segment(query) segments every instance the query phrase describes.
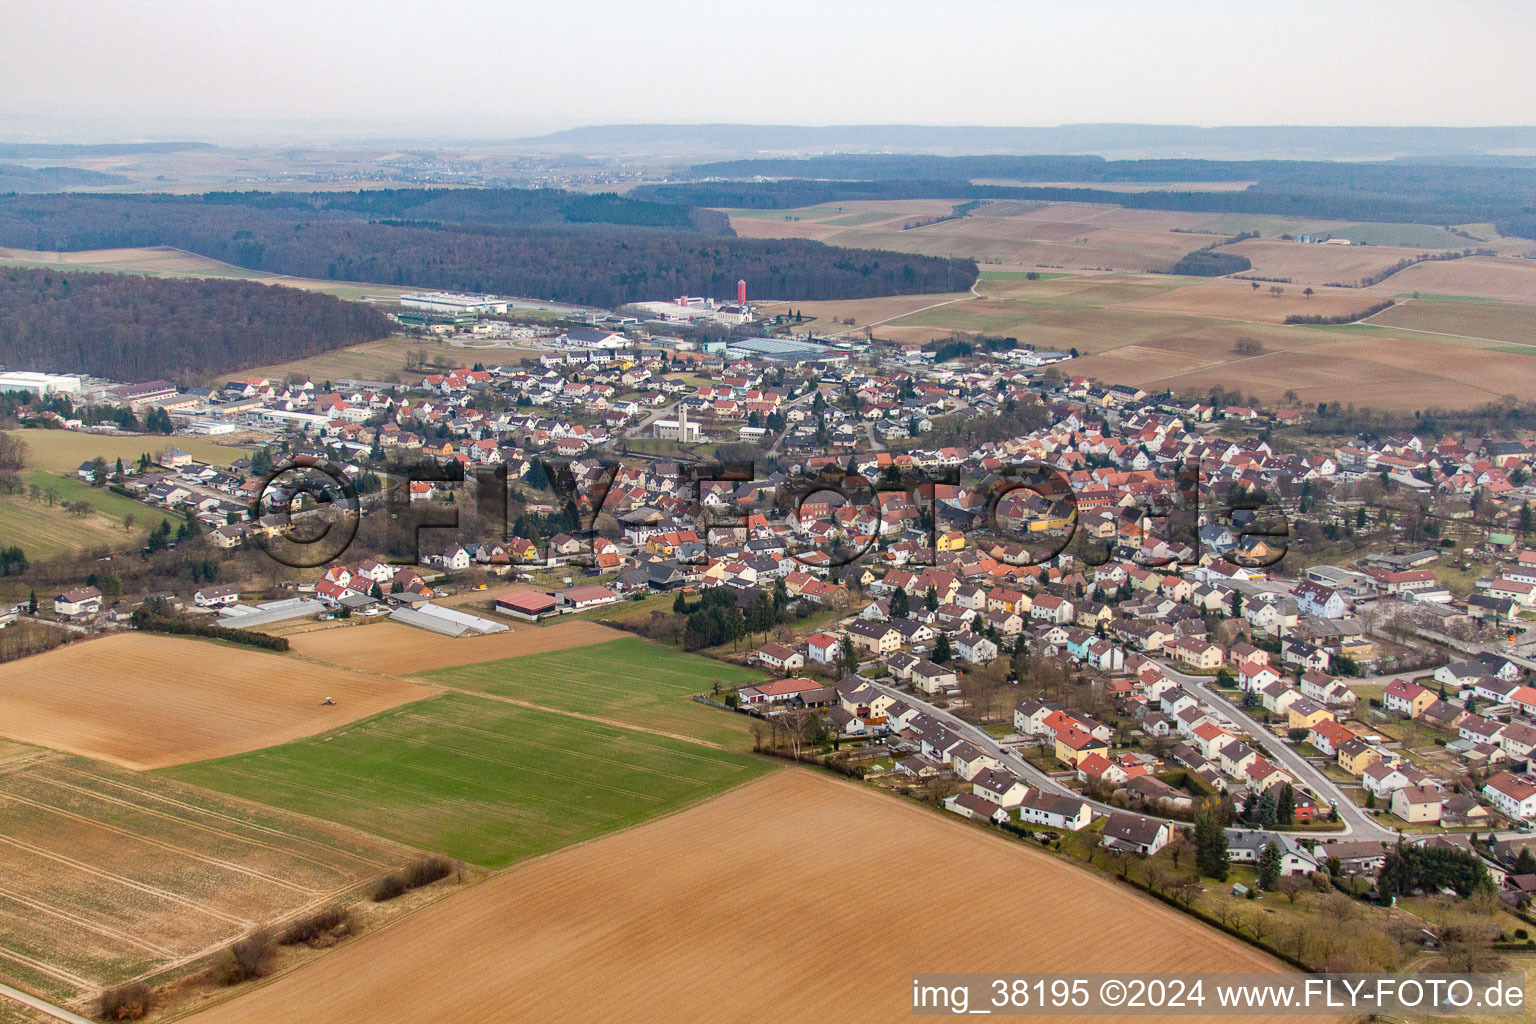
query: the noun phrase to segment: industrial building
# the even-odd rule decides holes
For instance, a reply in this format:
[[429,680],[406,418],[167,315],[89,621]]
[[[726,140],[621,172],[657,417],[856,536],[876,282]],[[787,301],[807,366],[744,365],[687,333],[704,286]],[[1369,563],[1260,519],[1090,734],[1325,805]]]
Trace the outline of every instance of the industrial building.
[[784,338],[763,337],[731,341],[726,348],[726,356],[730,358],[751,359],[764,359],[787,362],[845,362],[849,356],[846,352],[814,343]]
[[44,396],[52,394],[80,396],[82,384],[81,377],[74,375],[65,375],[23,371],[0,372],[0,392],[25,391]]
[[442,292],[407,293],[400,297],[400,305],[405,308],[443,314],[505,314],[508,310],[508,301],[488,295]]

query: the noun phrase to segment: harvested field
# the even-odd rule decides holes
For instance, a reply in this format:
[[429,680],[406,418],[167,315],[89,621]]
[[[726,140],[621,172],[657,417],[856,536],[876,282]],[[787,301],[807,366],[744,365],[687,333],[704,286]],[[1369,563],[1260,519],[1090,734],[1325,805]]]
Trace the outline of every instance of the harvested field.
[[1291,283],[1282,287],[1316,286],[1335,282],[1350,285],[1369,275],[1380,273],[1405,258],[1414,258],[1425,253],[1422,249],[1370,246],[1311,244],[1269,239],[1250,239],[1218,248],[1217,252],[1246,256],[1254,264],[1250,274],[1276,278],[1291,278]]
[[1170,232],[1166,230],[1123,228],[1090,220],[1048,219],[1046,210],[1014,217],[971,216],[904,231],[873,226],[851,228],[835,236],[835,244],[883,249],[937,256],[970,256],[982,262],[1032,266],[1137,271],[1168,268],[1188,251],[1222,241],[1222,237]]
[[[1268,971],[1282,969],[1275,961],[1170,909],[1045,854],[897,799],[802,770],[786,770],[690,810],[510,871],[338,950],[317,964],[196,1016],[197,1024],[253,1024],[284,1019],[326,1024],[408,1021],[777,1020],[890,1021],[909,1017],[912,973],[1016,969],[1038,971]],[[840,953],[851,926],[864,936],[898,936],[899,952]],[[900,898],[862,900],[855,925],[844,900],[852,876],[865,893],[900,893]],[[1084,934],[1083,921],[1109,922]],[[791,870],[750,870],[778,864]]]
[[[888,321],[937,304],[973,298],[969,292],[959,292],[817,302],[773,303],[763,304],[761,308],[769,314],[779,314],[791,309],[809,318],[796,329],[804,331],[812,331],[820,335],[861,334],[863,327]],[[854,325],[846,325],[840,322],[848,317],[854,320]]]
[[1532,355],[1536,355],[1536,305],[1487,300],[1409,299],[1400,300],[1398,305],[1369,318],[1372,325],[1426,333],[1424,340],[1433,340],[1436,335],[1454,338],[1486,340],[1529,346]]
[[735,749],[750,747],[747,718],[691,701],[692,694],[710,694],[717,684],[723,692],[768,678],[763,672],[666,648],[633,636],[572,650],[526,656],[436,671],[423,677],[443,687],[467,689],[525,701],[537,705],[697,738]]
[[[1314,287],[1315,295],[1308,297],[1302,293],[1305,285],[1278,285],[1227,278],[1210,279],[1192,283],[1186,278],[1175,278],[1183,285],[1124,303],[1122,308],[1281,324],[1287,316],[1340,316],[1359,312],[1382,300],[1358,289]],[[1269,291],[1274,286],[1284,290],[1278,296]]]
[[[63,646],[47,653],[0,665],[0,733],[8,738],[96,758],[132,768],[147,769],[236,753],[300,738],[436,692],[414,683],[334,669],[318,668],[282,655],[210,641],[136,633],[125,633]],[[336,707],[320,706],[325,696],[335,697]]]
[[[1147,373],[1134,383],[1151,383],[1183,393],[1203,393],[1215,384],[1238,387],[1266,401],[1277,401],[1287,390],[1294,390],[1303,404],[1326,400],[1390,410],[1414,410],[1435,407],[1465,407],[1483,404],[1506,396],[1536,394],[1536,356],[1488,350],[1469,345],[1454,349],[1442,341],[1413,340],[1413,335],[1392,336],[1390,330],[1367,328],[1356,332],[1318,332],[1321,343],[1246,359],[1235,356],[1193,371]],[[1085,364],[1083,372],[1102,372]],[[1241,360],[1240,368],[1223,364]]]
[[487,697],[451,693],[309,740],[170,770],[178,780],[371,831],[405,843],[495,869],[671,811],[772,770],[773,762],[671,738],[598,724],[557,713],[533,710]]
[[410,352],[426,351],[428,366],[447,369],[470,365],[476,358],[473,353],[453,347],[438,339],[419,339],[400,335],[333,350],[300,360],[242,371],[247,376],[264,376],[278,380],[309,379],[314,381],[352,379],[393,382],[414,382],[421,380],[422,372],[405,370]]
[[1457,260],[1421,263],[1403,270],[1370,290],[1381,291],[1387,296],[1413,293],[1476,297],[1536,304],[1536,260],[1483,257],[1475,256]]
[[334,898],[412,859],[414,851],[328,822],[246,804],[158,777],[138,774],[93,761],[35,750],[32,757],[0,765],[0,981],[56,1001],[78,1001],[102,986],[113,985],[194,958],[248,930]]
[[325,626],[287,634],[293,650],[307,656],[353,669],[397,675],[409,675],[430,670],[560,650],[621,638],[627,634],[581,618],[544,626],[514,624],[509,632],[464,638],[451,638],[389,621],[361,625]]

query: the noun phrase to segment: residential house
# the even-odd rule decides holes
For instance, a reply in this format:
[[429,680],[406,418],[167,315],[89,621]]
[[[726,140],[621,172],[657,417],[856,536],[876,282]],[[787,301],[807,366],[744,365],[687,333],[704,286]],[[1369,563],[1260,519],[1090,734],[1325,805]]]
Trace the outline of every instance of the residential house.
[[1439,790],[1431,786],[1420,785],[1402,787],[1392,791],[1390,805],[1392,813],[1403,820],[1412,823],[1435,823],[1439,821],[1444,798]]
[[73,620],[93,617],[101,611],[102,594],[95,586],[88,586],[72,589],[56,596],[53,601],[54,613],[60,617]]
[[1021,801],[1018,808],[1019,820],[1021,824],[1039,825],[1049,828],[1073,831],[1078,831],[1088,826],[1092,819],[1091,806],[1086,801],[1071,797],[1054,795],[1038,790],[1031,790]]
[[1437,699],[1434,693],[1422,686],[1404,679],[1395,679],[1385,687],[1383,694],[1383,707],[1388,711],[1411,718],[1419,717],[1432,702]]
[[1502,771],[1487,780],[1481,792],[1503,814],[1510,819],[1529,821],[1536,820],[1536,778],[1531,775],[1519,775],[1506,771]]
[[1172,839],[1172,825],[1167,821],[1119,812],[1111,812],[1105,822],[1101,844],[1110,848],[1150,856],[1157,853]]

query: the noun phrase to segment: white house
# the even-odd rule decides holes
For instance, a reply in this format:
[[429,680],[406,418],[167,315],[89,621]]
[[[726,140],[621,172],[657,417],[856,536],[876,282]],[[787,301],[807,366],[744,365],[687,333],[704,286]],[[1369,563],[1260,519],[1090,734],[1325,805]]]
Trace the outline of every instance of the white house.
[[92,585],[71,590],[54,597],[54,613],[65,618],[83,618],[95,615],[101,610],[102,593]]
[[240,590],[239,586],[235,584],[225,584],[201,589],[193,593],[194,603],[199,607],[207,608],[231,605],[238,601]]
[[838,638],[825,632],[818,632],[811,635],[807,640],[807,651],[811,660],[823,665],[832,664],[837,660],[840,644]]
[[778,642],[770,642],[763,645],[757,652],[758,660],[762,665],[783,672],[792,671],[803,667],[805,658],[796,650]]
[[1511,819],[1528,820],[1536,819],[1536,779],[1529,775],[1517,775],[1503,770],[1488,780],[1483,787],[1483,794],[1502,813]]
[[966,661],[979,664],[984,664],[995,659],[998,654],[996,643],[985,637],[971,632],[963,632],[954,637],[954,648],[956,653]]
[[1033,789],[1021,801],[1018,809],[1020,824],[1029,824],[1064,830],[1077,831],[1088,826],[1092,819],[1091,805],[1082,800],[1065,796],[1057,796]]

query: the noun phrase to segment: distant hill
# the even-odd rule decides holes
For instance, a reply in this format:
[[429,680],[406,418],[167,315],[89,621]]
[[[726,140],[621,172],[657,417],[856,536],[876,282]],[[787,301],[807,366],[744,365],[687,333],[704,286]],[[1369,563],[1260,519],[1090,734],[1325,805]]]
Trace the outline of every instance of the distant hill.
[[1082,124],[1040,127],[877,125],[810,126],[715,124],[623,124],[581,127],[516,141],[531,148],[588,153],[727,154],[882,152],[953,154],[1085,154],[1112,157],[1186,157],[1225,159],[1382,159],[1506,153],[1513,151],[1536,152],[1536,126],[1452,127],[1252,126],[1211,127],[1128,124]]
[[0,142],[0,159],[37,160],[77,159],[138,154],[161,154],[197,150],[206,150],[215,148],[212,144],[200,142],[183,142],[136,142],[92,144],[34,143],[10,143]]
[[119,175],[68,167],[52,167],[34,168],[13,164],[0,164],[0,192],[41,193],[82,186],[109,186],[125,184],[131,180]]

